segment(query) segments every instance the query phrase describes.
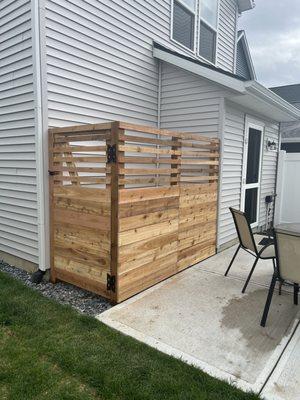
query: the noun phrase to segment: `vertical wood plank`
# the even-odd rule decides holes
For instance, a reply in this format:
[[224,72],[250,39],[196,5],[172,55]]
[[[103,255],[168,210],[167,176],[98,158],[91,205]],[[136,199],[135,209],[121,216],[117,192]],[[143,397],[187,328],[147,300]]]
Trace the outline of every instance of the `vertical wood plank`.
[[[82,144],[80,151],[84,151],[85,141],[99,140],[99,133],[81,127],[76,130],[76,137],[71,128],[49,132],[49,169],[56,172],[49,178],[50,192],[51,281],[64,280],[109,298],[113,302],[119,302],[193,264],[214,253],[215,249],[216,193],[218,150],[218,141],[188,135],[167,134],[162,130],[162,137],[131,136],[131,128],[139,132],[160,135],[161,131],[146,128],[142,130],[117,122],[110,124],[111,130],[100,137],[100,141],[106,140],[106,149],[110,146],[115,146],[116,159],[109,163],[105,156],[94,157],[90,147],[91,157],[86,156],[73,159],[72,153],[79,149],[70,146],[70,142],[79,140]],[[91,184],[84,175],[75,175],[84,172],[106,173],[106,178],[95,178],[95,184],[106,184],[105,189],[85,187]],[[107,291],[106,284],[107,273],[115,277],[115,291]],[[76,165],[81,162],[90,162],[90,167]],[[64,182],[65,170],[69,173],[68,180]],[[102,147],[93,151],[105,152],[105,146]],[[101,162],[101,168],[94,165]],[[63,158],[54,154],[64,154]],[[143,165],[137,168],[134,164]]]
[[[217,156],[219,155],[218,150],[218,148],[212,148],[210,151],[211,154],[210,161],[218,161],[218,158],[214,157],[216,154]],[[215,176],[216,172],[218,173],[218,168],[216,166],[212,165],[210,165],[209,168],[209,176]],[[213,180],[209,180],[209,183],[213,183],[215,181]],[[213,145],[214,143],[212,140],[211,144]]]
[[111,263],[110,265],[111,275],[115,277],[116,280],[115,285],[115,292],[111,291],[111,299],[114,303],[118,301],[119,284],[118,279],[118,248],[119,214],[118,210],[119,206],[119,170],[120,166],[118,162],[119,156],[119,122],[113,122],[111,129],[111,135],[110,139],[107,144],[116,147],[116,161],[106,165],[110,166],[111,174],[111,181],[110,185],[111,195]]
[[[172,172],[171,175],[171,185],[177,185],[180,183],[181,169],[181,154],[180,155],[173,155],[171,156],[171,160],[176,160],[176,163],[174,164],[171,163],[171,169],[176,169],[177,172],[176,173]],[[176,144],[175,146],[172,146],[172,150],[179,151],[181,153],[181,141],[179,142],[179,139],[176,137],[172,137],[172,141]],[[180,146],[178,146],[178,144],[180,144]],[[174,182],[173,180],[174,178]]]
[[54,230],[53,217],[54,205],[53,201],[54,181],[54,176],[52,171],[54,166],[53,160],[53,156],[54,138],[54,133],[49,132],[48,140],[49,146],[49,208],[49,212],[50,216],[49,221],[50,235],[50,279],[52,283],[56,283],[56,276],[54,266]]

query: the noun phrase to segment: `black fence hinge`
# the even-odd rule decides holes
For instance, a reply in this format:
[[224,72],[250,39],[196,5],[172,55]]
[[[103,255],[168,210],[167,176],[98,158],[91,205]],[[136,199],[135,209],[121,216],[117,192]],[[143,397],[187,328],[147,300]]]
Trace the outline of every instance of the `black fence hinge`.
[[107,148],[107,163],[115,163],[116,161],[116,147],[115,143],[114,145],[109,145],[108,143]]
[[107,290],[110,291],[115,292],[116,286],[116,277],[112,275],[108,274],[107,275]]

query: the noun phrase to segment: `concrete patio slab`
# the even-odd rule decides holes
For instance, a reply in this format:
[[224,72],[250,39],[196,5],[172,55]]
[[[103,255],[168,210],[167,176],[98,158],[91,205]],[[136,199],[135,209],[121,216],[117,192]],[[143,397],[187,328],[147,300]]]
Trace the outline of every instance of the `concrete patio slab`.
[[262,397],[267,400],[296,400],[300,399],[300,325],[281,358],[269,381],[267,383],[262,393]]
[[[236,250],[237,246],[233,246],[204,261],[200,263],[202,269],[208,271],[217,273],[223,275],[225,272]],[[248,275],[255,258],[245,251],[241,249],[238,254],[232,266],[228,276],[232,278],[240,279],[244,282]],[[271,260],[259,260],[255,270],[252,277],[252,283],[265,286],[269,286],[273,272],[273,265]]]
[[[213,272],[223,276],[237,248],[237,245],[225,250],[205,260],[198,264],[202,270]],[[255,258],[245,251],[241,249],[234,262],[229,273],[228,277],[240,280],[242,281],[241,286],[242,287],[249,273]],[[260,286],[269,287],[273,272],[273,264],[271,260],[259,260],[251,279],[251,282]],[[293,290],[288,286],[283,286],[283,290],[290,292]],[[263,236],[255,235],[256,241],[260,241]]]
[[294,306],[290,294],[275,295],[266,328],[261,328],[259,323],[267,295],[266,285],[272,276],[272,265],[268,277],[265,270],[257,273],[256,279],[260,284],[250,284],[246,295],[241,294],[242,282],[250,268],[235,268],[236,277],[224,278],[223,273],[227,265],[223,252],[181,273],[100,315],[99,319],[108,325],[119,330],[164,352],[179,358],[200,368],[211,375],[228,381],[245,390],[260,391],[271,374],[278,360],[291,337],[298,323],[297,316],[298,308]]

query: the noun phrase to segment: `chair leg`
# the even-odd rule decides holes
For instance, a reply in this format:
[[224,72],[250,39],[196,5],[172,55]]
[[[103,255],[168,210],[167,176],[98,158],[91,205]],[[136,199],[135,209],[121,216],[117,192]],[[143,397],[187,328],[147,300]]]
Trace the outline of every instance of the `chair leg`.
[[259,257],[256,257],[256,259],[251,269],[244,286],[242,290],[242,293],[245,293],[246,290],[249,282],[251,278],[257,263],[259,259]]
[[225,276],[227,276],[235,259],[241,247],[241,245],[239,245],[235,253],[234,254],[234,255],[225,273]]
[[275,273],[277,269],[274,257],[272,260],[273,264],[274,271]]
[[298,301],[299,285],[295,283],[294,283],[294,305],[298,305]]
[[279,293],[280,297],[282,294],[282,290],[283,282],[281,281],[279,281]]
[[265,306],[261,322],[261,326],[264,327],[265,327],[272,299],[274,291],[276,284],[277,278],[275,274],[274,274],[270,285],[268,295]]

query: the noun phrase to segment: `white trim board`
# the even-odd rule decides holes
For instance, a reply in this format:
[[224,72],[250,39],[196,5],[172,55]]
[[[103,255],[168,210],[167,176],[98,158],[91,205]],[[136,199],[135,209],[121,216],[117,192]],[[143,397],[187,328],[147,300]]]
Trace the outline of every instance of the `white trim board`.
[[245,93],[244,82],[230,76],[221,73],[207,67],[205,67],[190,60],[185,59],[155,47],[154,46],[153,53],[154,57],[174,65],[185,70],[199,75],[203,78],[205,78],[230,89],[231,93],[234,92],[240,94]]
[[243,81],[234,76],[215,68],[207,66],[201,65],[198,60],[187,57],[168,49],[161,45],[154,43],[153,52],[154,57],[205,78],[216,84],[220,85],[227,89],[227,93],[225,97],[233,102],[246,108],[267,118],[277,122],[288,122],[295,121],[300,119],[300,110],[254,80],[250,81]]
[[281,142],[282,143],[300,143],[300,137],[287,137],[289,138],[282,137]]
[[[198,26],[197,22],[198,8],[197,2],[195,0],[195,10],[191,9],[184,1],[180,0],[172,0],[171,4],[170,19],[170,40],[191,54],[191,55],[196,56],[197,52],[197,34]],[[192,49],[177,41],[173,36],[174,10],[174,2],[177,1],[181,6],[194,15],[194,35],[193,46],[194,48]]]
[[42,78],[42,64],[41,53],[42,41],[40,33],[41,29],[41,13],[43,9],[39,0],[32,0],[31,4],[32,24],[32,41],[33,63],[34,94],[35,110],[35,127],[36,149],[36,165],[37,187],[37,203],[38,225],[38,269],[45,271],[50,268],[49,232],[49,221],[48,217],[49,213],[48,206],[49,202],[48,197],[48,137],[47,124],[45,124],[44,111],[45,91],[43,86],[45,81]]
[[[246,115],[245,124],[244,138],[243,155],[242,175],[241,192],[241,198],[240,202],[241,206],[241,211],[245,212],[244,211],[246,192],[247,189],[256,188],[258,189],[257,198],[257,218],[256,222],[252,223],[251,226],[253,228],[259,226],[260,216],[260,202],[261,186],[262,166],[263,154],[265,135],[265,124]],[[259,163],[259,173],[258,182],[254,184],[247,184],[246,181],[247,172],[248,154],[249,130],[252,128],[261,132],[260,156]]]

